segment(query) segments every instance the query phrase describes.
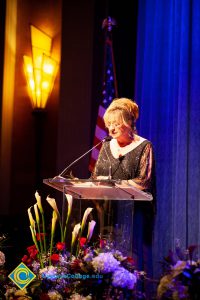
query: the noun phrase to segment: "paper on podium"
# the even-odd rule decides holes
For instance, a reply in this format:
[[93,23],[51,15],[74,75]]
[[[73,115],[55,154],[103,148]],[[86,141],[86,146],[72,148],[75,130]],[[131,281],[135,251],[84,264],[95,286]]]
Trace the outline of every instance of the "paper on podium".
[[114,200],[127,200],[152,201],[153,199],[152,195],[148,193],[142,191],[138,189],[127,183],[126,184],[120,180],[102,180],[80,179],[67,179],[58,175],[57,177],[43,180],[44,183],[60,191],[71,194],[75,199],[79,199]]

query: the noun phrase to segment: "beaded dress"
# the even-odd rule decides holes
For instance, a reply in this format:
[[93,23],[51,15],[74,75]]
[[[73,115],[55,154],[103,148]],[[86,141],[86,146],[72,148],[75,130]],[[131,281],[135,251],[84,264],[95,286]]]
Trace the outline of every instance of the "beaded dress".
[[109,167],[111,164],[112,174],[112,179],[130,180],[131,179],[141,186],[143,190],[147,190],[151,191],[152,187],[153,180],[152,173],[153,161],[152,144],[148,140],[144,140],[144,141],[131,151],[124,155],[118,157],[120,158],[115,158],[112,154],[110,147],[110,142],[105,142],[102,147],[96,164],[93,176],[109,176]]
[[143,252],[144,248],[147,247],[147,252],[145,249],[145,253],[151,252],[152,237],[153,219],[155,207],[155,169],[153,149],[151,142],[147,140],[143,140],[139,145],[124,155],[115,158],[112,153],[110,146],[111,141],[104,142],[100,151],[93,174],[93,177],[100,176],[109,176],[109,168],[111,165],[111,171],[112,179],[133,180],[143,191],[152,193],[154,199],[152,202],[134,201],[110,201],[115,205],[114,212],[115,216],[113,219],[113,226],[118,227],[118,244],[122,250],[128,255],[132,255],[137,257],[138,265],[143,270],[148,259],[150,264],[151,259],[147,253],[146,258]]

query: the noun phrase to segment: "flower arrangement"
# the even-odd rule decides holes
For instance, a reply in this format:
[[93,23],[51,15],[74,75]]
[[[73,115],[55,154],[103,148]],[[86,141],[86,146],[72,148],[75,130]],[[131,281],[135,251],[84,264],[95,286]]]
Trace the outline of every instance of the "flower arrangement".
[[170,250],[168,256],[164,258],[164,265],[163,263],[164,270],[164,274],[159,283],[157,290],[157,300],[170,299],[175,299],[173,300],[182,299],[200,299],[200,259],[194,260],[194,254],[198,247],[197,245],[193,245],[189,246],[187,250],[183,251],[180,246],[180,240],[176,240],[175,253]]
[[[35,196],[37,203],[28,209],[28,215],[30,222],[30,228],[33,244],[27,248],[27,253],[22,257],[22,262],[26,264],[37,277],[25,288],[20,291],[15,285],[11,284],[6,285],[5,299],[24,299],[55,300],[70,299],[78,300],[91,299],[137,299],[136,283],[144,274],[135,270],[134,262],[131,257],[124,257],[122,253],[110,246],[108,242],[99,237],[97,241],[91,243],[91,240],[96,223],[94,220],[88,221],[88,217],[93,208],[87,208],[83,214],[82,221],[74,226],[71,237],[71,243],[66,243],[67,238],[66,235],[72,209],[73,199],[71,195],[66,194],[67,208],[67,215],[64,227],[61,221],[61,217],[54,198],[47,197],[47,201],[50,205],[52,209],[51,231],[48,239],[48,234],[46,228],[44,212],[40,195],[36,191]],[[60,240],[55,243],[55,233],[57,224],[60,229]],[[86,231],[87,236],[83,236]],[[32,212],[34,208],[34,216]]]

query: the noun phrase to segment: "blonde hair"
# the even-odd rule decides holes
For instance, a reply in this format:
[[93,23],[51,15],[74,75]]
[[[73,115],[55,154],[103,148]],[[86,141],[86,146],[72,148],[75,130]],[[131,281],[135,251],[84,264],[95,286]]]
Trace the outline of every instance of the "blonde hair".
[[107,109],[105,113],[103,118],[104,118],[105,125],[107,126],[109,122],[110,116],[116,113],[119,115],[122,120],[124,124],[128,125],[130,122],[131,120],[131,127],[133,127],[134,128],[136,120],[138,119],[139,115],[139,108],[137,104],[132,100],[127,98],[115,98],[117,99],[113,99],[113,100]]

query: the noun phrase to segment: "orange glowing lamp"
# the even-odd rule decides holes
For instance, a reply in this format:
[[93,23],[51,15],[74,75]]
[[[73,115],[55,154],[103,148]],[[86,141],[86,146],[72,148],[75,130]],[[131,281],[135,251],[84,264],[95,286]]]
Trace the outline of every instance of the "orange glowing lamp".
[[52,39],[46,34],[37,28],[31,25],[31,39],[32,53],[32,57],[24,55],[23,60],[24,58],[24,68],[28,89],[29,94],[31,101],[33,109],[45,109],[47,102],[53,88],[56,76],[58,69],[58,62],[51,57]]

